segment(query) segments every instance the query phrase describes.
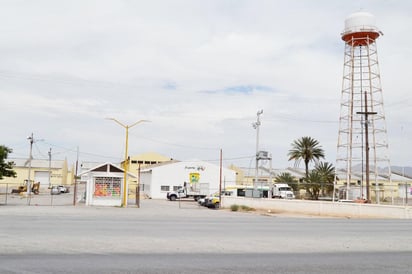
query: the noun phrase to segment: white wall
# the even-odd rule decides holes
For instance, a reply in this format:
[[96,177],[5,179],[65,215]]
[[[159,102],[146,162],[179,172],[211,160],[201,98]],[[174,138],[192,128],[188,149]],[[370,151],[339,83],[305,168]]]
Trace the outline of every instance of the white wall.
[[408,219],[412,219],[412,207],[394,206],[389,205],[369,204],[335,202],[310,201],[308,200],[294,200],[270,199],[236,197],[224,196],[222,199],[222,206],[229,209],[232,204],[245,205],[257,209],[271,210],[273,213],[280,212],[298,213],[305,214],[324,216],[348,217],[355,218],[387,218]]
[[150,172],[145,172],[141,171],[140,176],[140,181],[139,183],[141,186],[144,185],[143,192],[146,195],[150,197],[151,195],[151,187],[152,173]]
[[[165,199],[167,191],[161,191],[161,186],[166,185],[170,187],[170,191],[172,191],[174,186],[183,186],[184,182],[189,182],[189,177],[190,173],[200,173],[199,183],[209,183],[210,193],[218,191],[220,179],[220,166],[205,162],[195,161],[186,161],[184,162],[176,162],[162,165],[150,168],[150,167],[146,170],[152,169],[151,176],[147,175],[151,173],[143,173],[147,176],[141,176],[141,183],[146,184],[151,183],[149,197],[156,199]],[[227,181],[235,182],[235,171],[223,167],[222,172],[222,185],[223,183],[223,178]]]

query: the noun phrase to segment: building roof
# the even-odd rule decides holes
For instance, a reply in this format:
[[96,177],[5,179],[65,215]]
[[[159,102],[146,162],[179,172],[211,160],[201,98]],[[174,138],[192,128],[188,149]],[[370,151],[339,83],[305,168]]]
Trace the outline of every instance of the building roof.
[[177,160],[169,160],[171,161],[167,161],[155,164],[149,165],[147,165],[141,168],[142,171],[148,170],[153,168],[169,165],[171,164],[181,162]]
[[149,152],[141,154],[130,156],[131,160],[141,160],[158,161],[167,161],[174,160],[170,157],[169,157],[153,152]]
[[[88,173],[93,172],[101,172],[120,173],[124,173],[124,169],[123,169],[118,166],[108,162],[102,164],[100,164],[80,173],[79,176],[82,176]],[[138,177],[134,174],[129,172],[127,172],[128,176],[134,177],[134,178]]]
[[[141,172],[149,172],[153,169],[169,165],[178,164],[176,163],[189,164],[196,164],[197,166],[197,168],[202,168],[203,165],[218,166],[218,165],[206,161],[196,160],[187,160],[183,161],[175,160],[171,160],[169,161],[163,162],[156,164],[145,166],[141,168]],[[234,172],[234,170],[226,167],[223,167],[223,169],[228,170],[230,170]]]

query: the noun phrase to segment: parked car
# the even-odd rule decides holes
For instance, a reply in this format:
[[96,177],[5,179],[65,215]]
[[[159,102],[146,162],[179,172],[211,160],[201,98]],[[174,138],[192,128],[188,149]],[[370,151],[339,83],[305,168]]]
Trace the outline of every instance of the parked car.
[[[204,206],[210,208],[219,208],[220,206],[220,200],[219,193],[217,192],[214,193],[204,198],[199,199],[198,202],[199,205]],[[230,192],[224,191],[222,191],[222,195],[230,195]]]
[[59,189],[60,193],[69,193],[69,188],[62,185],[58,185],[57,188]]
[[215,208],[215,209],[219,208],[220,203],[220,199],[219,196],[212,196],[207,199],[206,206],[209,208]]
[[219,208],[220,201],[219,197],[219,193],[217,192],[216,192],[212,194],[211,195],[204,198],[197,202],[201,205],[210,208]]
[[199,205],[203,206],[207,205],[206,204],[207,197],[202,198],[198,199],[198,201],[197,201]]
[[50,194],[53,195],[60,195],[61,193],[61,192],[58,186],[52,186],[50,190]]

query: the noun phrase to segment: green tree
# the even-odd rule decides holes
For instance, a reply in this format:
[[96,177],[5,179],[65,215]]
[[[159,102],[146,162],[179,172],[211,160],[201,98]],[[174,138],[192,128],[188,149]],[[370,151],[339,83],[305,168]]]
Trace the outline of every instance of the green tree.
[[307,178],[309,175],[309,163],[312,161],[318,162],[320,158],[324,158],[324,151],[317,140],[311,137],[302,137],[296,140],[292,144],[292,149],[288,152],[289,160],[295,160],[295,166],[298,166],[303,159],[305,166],[305,173]]
[[297,191],[298,189],[297,183],[298,181],[293,175],[287,172],[283,172],[279,174],[275,177],[275,182],[280,183],[286,183],[290,185],[294,191]]
[[335,178],[335,169],[331,163],[325,162],[321,162],[315,167],[315,171],[319,174],[320,178],[321,190],[322,195],[325,195],[325,192],[329,193],[333,191],[333,185]]
[[321,162],[316,165],[315,169],[311,171],[304,180],[303,185],[308,195],[309,194],[311,199],[318,200],[320,194],[321,192],[323,196],[325,192],[329,192],[333,191],[333,183],[335,175],[335,169],[331,163],[325,162]]
[[305,179],[304,182],[304,186],[306,190],[306,193],[310,195],[310,198],[314,200],[318,200],[321,187],[321,185],[320,183],[322,179],[320,174],[315,170],[312,170]]
[[2,177],[16,177],[16,173],[13,169],[15,163],[11,161],[7,162],[6,161],[8,154],[12,152],[12,149],[9,148],[3,145],[0,145],[0,180],[4,178]]

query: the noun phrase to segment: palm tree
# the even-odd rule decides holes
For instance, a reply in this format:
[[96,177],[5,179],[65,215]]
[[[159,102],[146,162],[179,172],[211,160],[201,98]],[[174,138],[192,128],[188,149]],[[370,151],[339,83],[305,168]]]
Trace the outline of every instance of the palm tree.
[[292,144],[292,149],[288,152],[289,160],[295,160],[295,166],[298,166],[301,160],[303,160],[305,164],[305,168],[306,178],[309,174],[309,163],[312,161],[318,162],[320,158],[324,158],[324,151],[317,140],[310,137],[301,137],[300,139],[296,140]]
[[319,195],[321,187],[321,185],[320,183],[322,179],[321,176],[316,170],[312,170],[309,174],[305,179],[305,181],[304,185],[307,193],[310,195],[311,199],[318,200]]
[[279,174],[275,177],[275,181],[281,183],[285,183],[294,182],[296,181],[295,177],[294,177],[288,172],[283,172]]
[[275,182],[280,183],[287,183],[291,186],[294,191],[298,191],[297,180],[291,173],[287,172],[283,172],[279,174],[275,177]]
[[325,162],[321,162],[315,167],[315,171],[319,174],[321,181],[320,179],[322,195],[324,195],[325,189],[325,183],[327,192],[329,192],[333,190],[333,184],[335,177],[335,169],[331,163]]

